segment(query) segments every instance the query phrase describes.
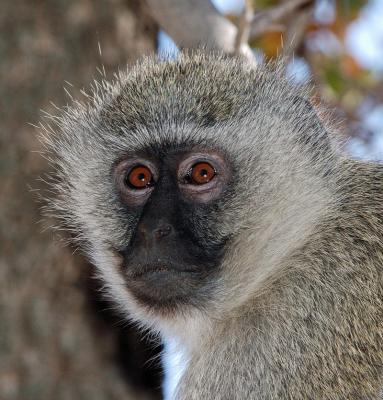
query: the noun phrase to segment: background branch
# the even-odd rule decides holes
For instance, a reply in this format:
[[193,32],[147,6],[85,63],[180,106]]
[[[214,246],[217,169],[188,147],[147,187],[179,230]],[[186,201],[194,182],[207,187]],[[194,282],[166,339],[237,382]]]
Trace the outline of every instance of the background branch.
[[253,20],[251,26],[250,35],[250,39],[254,39],[270,31],[273,26],[277,23],[285,19],[291,15],[291,14],[300,9],[304,9],[307,7],[312,7],[314,4],[314,0],[289,0],[268,10],[259,12],[254,15]]
[[238,26],[238,31],[236,36],[235,45],[235,54],[240,54],[243,46],[247,45],[249,39],[251,24],[254,15],[253,4],[252,0],[246,0],[244,8],[240,16]]
[[[221,50],[232,55],[235,51],[235,45],[238,30],[236,26],[227,19],[207,0],[146,0],[151,14],[165,32],[168,33],[180,48],[195,48],[203,46],[208,49],[213,50]],[[250,60],[254,61],[253,53],[247,43],[242,43],[239,49],[239,54]]]
[[284,37],[284,45],[282,50],[282,54],[286,60],[292,57],[297,51],[303,43],[306,32],[307,26],[310,20],[314,6],[314,2],[306,4],[301,10],[288,17],[287,26]]
[[311,16],[313,7],[311,6],[301,11],[296,15],[294,17],[290,17],[287,26],[285,33],[284,39],[284,43],[282,51],[282,55],[287,59],[291,58],[297,51],[301,45],[305,37],[307,25],[309,23]]

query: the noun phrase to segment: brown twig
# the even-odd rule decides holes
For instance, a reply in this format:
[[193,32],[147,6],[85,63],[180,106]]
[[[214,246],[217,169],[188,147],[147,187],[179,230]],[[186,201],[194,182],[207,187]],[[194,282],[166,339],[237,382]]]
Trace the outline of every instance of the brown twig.
[[[237,35],[237,27],[222,15],[218,11],[209,0],[146,0],[152,16],[157,22],[172,38],[180,48],[197,48],[202,46],[207,50],[221,50],[228,54],[233,54],[235,50],[235,42]],[[254,56],[250,48],[245,41],[239,49],[239,54],[251,62],[255,62]]]
[[307,25],[310,19],[313,7],[313,3],[300,11],[295,15],[290,17],[288,22],[286,31],[284,39],[284,45],[282,50],[282,54],[286,60],[292,57],[292,56],[301,45],[304,39],[306,31]]
[[241,50],[244,45],[247,45],[249,38],[251,25],[253,18],[254,12],[253,7],[252,0],[246,0],[245,3],[244,8],[240,16],[238,26],[238,30],[235,41],[234,50],[234,54],[241,54],[242,52]]
[[256,38],[270,31],[270,27],[271,27],[282,20],[286,19],[289,16],[294,12],[298,10],[302,10],[302,11],[308,7],[310,7],[314,4],[314,0],[291,0],[283,3],[268,10],[256,13],[253,18],[249,35],[250,39]]

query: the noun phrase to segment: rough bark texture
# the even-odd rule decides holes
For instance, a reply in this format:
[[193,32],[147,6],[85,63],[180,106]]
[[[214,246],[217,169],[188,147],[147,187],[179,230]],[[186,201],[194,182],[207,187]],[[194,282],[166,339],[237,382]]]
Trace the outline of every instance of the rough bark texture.
[[[61,106],[66,103],[63,87],[65,79],[72,83],[74,95],[98,75],[96,68],[104,64],[107,72],[134,60],[140,55],[154,50],[156,28],[143,9],[141,1],[31,0],[2,0],[0,16],[0,303],[0,399],[80,400],[153,398],[139,394],[130,382],[146,382],[147,377],[140,372],[132,376],[130,365],[136,366],[137,358],[145,359],[145,351],[137,350],[135,334],[126,336],[106,312],[98,312],[89,287],[91,268],[78,256],[73,257],[70,250],[53,242],[51,232],[41,233],[39,210],[29,186],[37,188],[36,177],[44,173],[48,165],[35,151],[40,150],[36,130],[27,123],[37,123],[40,117],[39,108],[54,112],[50,100]],[[119,368],[118,357],[129,371]],[[118,344],[121,337],[126,337],[122,346]],[[102,58],[99,54],[98,40],[102,49]]]

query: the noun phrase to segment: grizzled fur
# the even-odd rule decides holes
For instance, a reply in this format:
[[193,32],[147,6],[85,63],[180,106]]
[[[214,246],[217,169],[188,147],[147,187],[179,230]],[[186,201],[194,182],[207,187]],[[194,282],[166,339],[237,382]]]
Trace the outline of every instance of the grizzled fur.
[[[286,80],[279,66],[263,66],[253,70],[235,59],[197,53],[182,56],[176,61],[159,62],[148,58],[110,83],[97,84],[88,105],[75,104],[58,116],[56,134],[48,130],[44,135],[48,153],[56,168],[52,176],[52,186],[56,194],[50,209],[83,246],[104,280],[106,289],[129,317],[159,334],[182,363],[179,384],[173,395],[179,400],[202,399],[310,399],[337,400],[378,399],[383,381],[383,167],[351,160],[340,154],[307,99],[307,91],[295,87]],[[206,220],[194,221],[199,230],[209,233],[211,241],[230,236],[223,260],[207,295],[196,304],[177,309],[172,313],[160,313],[138,302],[126,288],[119,272],[119,255],[115,250],[128,244],[138,221],[126,214],[119,203],[112,175],[114,164],[127,154],[148,149],[186,148],[216,149],[226,155],[232,167],[234,178],[229,192]]]

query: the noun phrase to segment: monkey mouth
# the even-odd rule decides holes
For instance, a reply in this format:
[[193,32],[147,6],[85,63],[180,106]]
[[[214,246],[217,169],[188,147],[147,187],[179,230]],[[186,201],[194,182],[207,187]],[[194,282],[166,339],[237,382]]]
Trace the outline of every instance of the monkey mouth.
[[134,279],[137,279],[141,278],[146,275],[156,273],[162,273],[169,272],[170,269],[174,269],[169,267],[169,264],[161,263],[148,263],[138,267],[138,268],[133,271],[130,277]]
[[178,264],[167,262],[151,262],[143,264],[126,266],[125,273],[126,287],[136,298],[140,302],[157,310],[161,310],[190,302],[193,297],[193,294],[201,284],[201,271],[192,265]]
[[205,296],[210,286],[205,284],[208,282],[211,271],[204,269],[194,263],[189,263],[179,260],[171,261],[167,259],[161,260],[146,260],[142,262],[131,260],[127,260],[121,264],[120,272],[124,279],[127,290],[132,294],[139,303],[149,307],[154,311],[159,312],[173,312],[180,307],[198,303],[198,298],[196,301],[196,293],[203,291]]
[[176,274],[190,274],[197,273],[196,269],[191,267],[187,268],[188,267],[175,266],[174,264],[166,262],[167,263],[161,262],[156,262],[152,263],[148,263],[140,265],[133,270],[128,274],[130,279],[138,279],[143,278],[149,275],[154,275],[159,274],[157,275]]

